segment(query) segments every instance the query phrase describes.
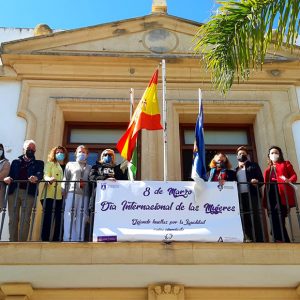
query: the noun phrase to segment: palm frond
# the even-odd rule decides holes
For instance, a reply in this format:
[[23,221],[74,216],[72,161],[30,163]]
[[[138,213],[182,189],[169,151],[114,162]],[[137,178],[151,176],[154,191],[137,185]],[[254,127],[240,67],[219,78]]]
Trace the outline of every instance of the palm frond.
[[211,71],[212,81],[215,87],[223,93],[226,93],[231,87],[236,76],[238,81],[248,79],[251,70],[262,68],[268,48],[272,42],[276,50],[282,47],[288,48],[292,51],[299,33],[300,23],[299,18],[300,4],[300,0],[232,0],[228,1],[218,1],[221,4],[220,13],[212,17],[210,21],[200,27],[195,37],[196,44],[194,48],[195,54],[201,54],[205,62],[207,68]]

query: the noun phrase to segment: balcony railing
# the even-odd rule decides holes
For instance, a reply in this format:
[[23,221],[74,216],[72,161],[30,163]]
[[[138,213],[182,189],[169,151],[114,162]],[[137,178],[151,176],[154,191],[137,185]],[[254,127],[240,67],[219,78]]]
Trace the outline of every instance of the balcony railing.
[[[0,241],[7,241],[9,236],[9,241],[73,241],[73,221],[76,217],[79,228],[78,241],[92,241],[93,225],[95,212],[94,207],[96,182],[89,181],[81,182],[73,181],[53,183],[54,189],[54,199],[47,198],[49,183],[44,181],[33,184],[26,181],[14,181],[15,189],[11,194],[8,186],[1,182],[4,188],[2,206],[0,214]],[[245,242],[300,242],[300,217],[297,199],[297,189],[300,190],[300,184],[274,183],[260,183],[253,185],[246,183],[238,183],[239,199],[241,222],[243,229]],[[66,206],[66,196],[58,200],[58,196],[61,184],[72,185],[74,190],[68,197],[72,200]],[[76,194],[76,187],[83,185],[82,195]],[[37,185],[41,193],[35,188]],[[283,188],[278,187],[283,184]]]

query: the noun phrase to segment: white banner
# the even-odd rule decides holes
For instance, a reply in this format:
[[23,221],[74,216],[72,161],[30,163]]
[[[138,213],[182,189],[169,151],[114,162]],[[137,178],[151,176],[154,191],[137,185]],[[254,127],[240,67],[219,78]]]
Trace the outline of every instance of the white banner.
[[97,242],[104,241],[192,241],[215,242],[242,242],[243,238],[238,199],[237,186],[235,182],[226,182],[223,189],[219,189],[217,182],[205,183],[200,198],[195,201],[194,192],[194,182],[171,182],[153,181],[145,182],[137,181],[133,182],[127,181],[98,181],[95,204],[95,213],[93,235],[93,241]]

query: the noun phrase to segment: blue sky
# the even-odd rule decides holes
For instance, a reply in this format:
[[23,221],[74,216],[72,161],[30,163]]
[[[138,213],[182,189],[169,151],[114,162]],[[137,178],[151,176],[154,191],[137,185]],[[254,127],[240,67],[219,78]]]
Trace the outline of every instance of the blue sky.
[[[71,29],[89,26],[130,18],[147,15],[151,12],[152,0],[53,0],[49,1],[37,0],[10,0],[1,2],[1,8],[0,27],[29,28],[34,28],[37,24],[44,23],[48,24],[53,29]],[[168,13],[172,15],[200,22],[206,22],[210,16],[216,9],[217,5],[215,0],[167,0],[168,9]]]

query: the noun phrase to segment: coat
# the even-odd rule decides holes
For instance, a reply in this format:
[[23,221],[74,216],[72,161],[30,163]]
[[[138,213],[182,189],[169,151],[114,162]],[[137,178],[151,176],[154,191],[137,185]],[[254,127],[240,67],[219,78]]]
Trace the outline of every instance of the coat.
[[[13,180],[9,187],[9,194],[12,194],[16,188],[18,184],[14,181],[20,179],[20,173],[21,163],[23,159],[23,155],[17,159],[13,160],[11,166],[9,175]],[[30,163],[27,169],[27,175],[28,179],[31,176],[35,176],[39,179],[37,180],[42,180],[43,176],[44,162],[40,160],[36,160],[34,157],[30,162]],[[38,184],[29,183],[28,191],[28,195],[29,194],[33,196],[37,193],[38,193],[37,188]]]
[[[0,161],[0,181],[1,181],[6,177],[8,176],[10,169],[10,164],[8,160],[6,159],[4,159]],[[4,199],[5,195],[6,185],[4,182],[0,182],[0,211],[4,204]]]
[[[46,181],[53,177],[58,181],[62,181],[63,179],[63,171],[59,163],[55,162],[47,162],[44,169],[44,180]],[[62,189],[61,187],[62,183],[60,182],[53,182],[52,184],[48,184],[47,186],[47,190],[45,190],[46,188],[46,184],[42,193],[42,199],[47,198],[53,199],[60,200],[62,199]]]
[[[251,179],[257,179],[260,184],[258,185],[259,189],[261,187],[263,182],[264,182],[264,178],[261,170],[258,164],[254,162],[246,161],[245,164],[246,178],[248,183],[249,182],[250,183]],[[257,186],[252,184],[250,184],[249,183],[251,197],[252,196],[257,196]],[[236,169],[236,173],[238,170],[238,166]],[[261,195],[260,192],[259,190],[259,195]]]
[[[292,182],[296,182],[297,180],[297,176],[293,168],[292,164],[288,161],[282,161],[284,162],[280,162],[276,163],[276,173],[277,183],[284,183],[284,180],[280,177],[283,176],[288,179]],[[286,198],[288,199],[288,203],[289,207],[295,207],[296,200],[295,195],[295,191],[293,187],[291,185],[287,184],[278,184],[278,188],[280,199],[282,205],[287,206]],[[263,203],[265,208],[267,207],[267,200],[266,195],[269,191],[270,185],[267,184],[273,181],[270,179],[270,175],[271,167],[269,166],[264,172],[264,180],[266,184],[266,186],[265,186]]]
[[[236,174],[236,172],[232,170],[226,169],[222,169],[221,172],[221,178],[226,180],[227,181],[237,181]],[[209,171],[208,181],[213,181],[213,179],[217,170],[216,168],[211,168],[210,173]]]

